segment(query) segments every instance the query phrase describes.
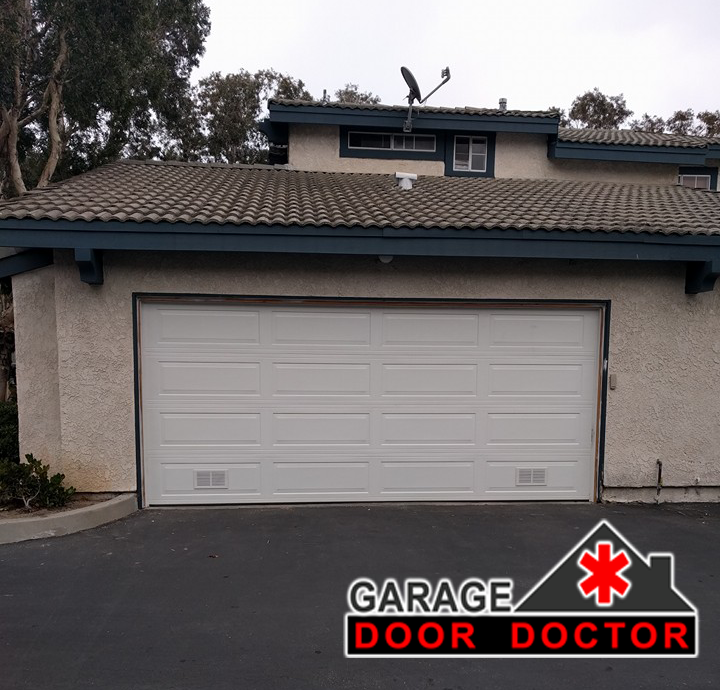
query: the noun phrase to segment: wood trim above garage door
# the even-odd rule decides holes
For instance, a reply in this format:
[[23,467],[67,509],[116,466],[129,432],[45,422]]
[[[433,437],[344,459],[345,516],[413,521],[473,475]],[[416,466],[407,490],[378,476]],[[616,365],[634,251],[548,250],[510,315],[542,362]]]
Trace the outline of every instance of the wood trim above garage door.
[[[144,504],[389,500],[592,500],[597,495],[598,451],[604,423],[604,357],[600,355],[607,330],[608,304],[582,301],[478,301],[231,297],[135,294],[137,435],[139,479]],[[185,318],[209,308],[218,327],[223,321],[221,314],[251,314],[255,329],[259,314],[268,315],[264,343],[238,344],[228,330],[196,352],[190,343],[159,339],[142,315],[156,312],[165,303],[171,316],[186,305]],[[570,359],[543,346],[510,347],[503,355],[496,345],[484,351],[469,335],[492,311],[506,327],[548,328],[549,314],[564,313],[562,325],[594,322],[591,349],[586,342]],[[513,390],[499,396],[467,387],[468,376],[489,364],[488,356],[496,361],[492,376],[513,379],[512,389],[527,371],[556,388],[555,373],[563,369],[576,383],[579,370],[583,370],[582,402],[570,410],[568,400],[581,398],[570,390],[516,396],[512,410]],[[244,396],[230,389],[197,391],[172,389],[159,391],[157,365],[176,375],[180,367],[213,367],[217,386],[228,388],[220,369],[231,363],[234,377],[250,357],[253,362],[255,383],[263,366],[263,390],[246,388]],[[290,315],[305,313],[305,332],[318,334],[317,315],[334,328],[374,329],[375,345],[352,333],[349,346],[307,342],[284,349],[270,323],[303,324]],[[271,389],[270,377],[291,372],[307,385],[310,368],[328,378],[331,390],[297,391],[294,398]],[[558,466],[571,474],[579,461],[572,451],[580,452],[587,473],[585,486],[543,486]],[[425,390],[386,392],[398,375],[408,382],[426,377]],[[561,428],[562,423],[600,431],[581,445]],[[381,329],[406,329],[404,345],[382,343]],[[516,443],[512,439],[520,419],[534,433]],[[428,345],[412,340],[429,328],[436,334]],[[313,436],[312,426],[337,432],[338,438]],[[349,381],[359,379],[338,397],[336,379]],[[341,477],[335,485],[329,478],[335,471]],[[443,329],[451,340],[443,346]],[[539,309],[548,317],[538,321]]]

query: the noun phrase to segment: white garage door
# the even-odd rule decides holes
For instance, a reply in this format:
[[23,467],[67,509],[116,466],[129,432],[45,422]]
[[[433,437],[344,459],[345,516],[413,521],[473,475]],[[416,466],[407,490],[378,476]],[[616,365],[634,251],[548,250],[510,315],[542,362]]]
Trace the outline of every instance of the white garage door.
[[141,309],[141,370],[144,488],[147,504],[321,501],[591,499],[594,490],[600,310],[489,308],[424,308],[344,306],[324,307],[227,303],[146,303]]

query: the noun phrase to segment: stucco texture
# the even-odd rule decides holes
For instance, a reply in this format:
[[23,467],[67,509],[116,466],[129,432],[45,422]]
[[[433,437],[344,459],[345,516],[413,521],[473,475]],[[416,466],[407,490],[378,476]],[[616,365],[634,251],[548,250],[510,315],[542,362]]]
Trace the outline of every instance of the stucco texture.
[[560,179],[638,184],[673,185],[677,180],[677,165],[598,161],[549,159],[547,155],[547,136],[536,134],[508,133],[498,133],[496,140],[495,177],[504,178]]
[[[547,158],[547,135],[499,132],[496,137],[494,177],[499,178],[576,180],[586,181],[617,182],[631,184],[673,185],[677,182],[677,165],[620,162],[560,160]],[[415,173],[419,175],[445,175],[444,161],[433,161],[366,158],[345,158],[339,156],[339,130],[338,126],[292,125],[289,130],[289,165],[298,170],[335,172],[364,172],[393,174],[398,171]]]
[[70,252],[56,252],[56,265],[16,278],[18,382],[22,452],[39,451],[81,491],[130,491],[136,487],[133,369],[132,292],[298,296],[497,299],[576,299],[611,300],[609,371],[617,375],[617,388],[608,392],[605,468],[605,485],[613,487],[656,487],[657,460],[662,460],[664,486],[720,486],[720,290],[695,296],[684,295],[684,267],[667,265],[549,261],[397,258],[385,265],[375,257],[329,257],[285,255],[106,253],[104,286],[94,287],[82,284]]
[[387,173],[408,172],[420,175],[429,175],[440,176],[444,175],[444,162],[440,161],[339,157],[339,126],[292,125],[289,130],[288,161],[291,167],[299,170],[331,172]]

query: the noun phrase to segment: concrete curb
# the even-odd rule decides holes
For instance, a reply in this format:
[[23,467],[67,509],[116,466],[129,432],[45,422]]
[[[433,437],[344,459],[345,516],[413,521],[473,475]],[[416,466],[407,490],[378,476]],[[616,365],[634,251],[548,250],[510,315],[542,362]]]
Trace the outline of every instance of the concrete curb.
[[89,506],[42,517],[13,518],[0,519],[0,544],[14,543],[27,540],[47,538],[64,535],[92,528],[125,517],[138,509],[136,493],[120,494],[109,500]]

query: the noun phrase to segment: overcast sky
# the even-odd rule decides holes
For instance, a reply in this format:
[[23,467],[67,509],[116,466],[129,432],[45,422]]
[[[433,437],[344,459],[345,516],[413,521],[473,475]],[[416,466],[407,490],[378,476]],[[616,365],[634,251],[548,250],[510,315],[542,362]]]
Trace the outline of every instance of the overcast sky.
[[205,0],[211,11],[212,31],[196,78],[218,71],[228,73],[244,68],[250,71],[270,67],[304,80],[310,92],[318,99],[326,88],[330,94],[349,80],[381,96],[384,103],[399,104],[408,92],[399,73],[401,64],[411,68],[425,94],[440,82],[440,70],[448,65],[453,79],[427,102],[433,105],[495,107],[500,97],[507,97],[509,108],[544,109],[550,106],[567,107],[575,96],[596,86],[609,95],[624,93],[630,108],[639,116],[644,112],[665,116],[679,108],[720,110],[719,70],[720,66],[720,1],[714,0],[672,1],[598,0],[493,0],[366,0],[352,3],[341,0],[282,0],[242,2],[235,0]]

